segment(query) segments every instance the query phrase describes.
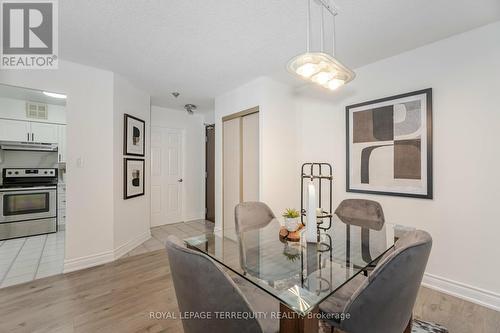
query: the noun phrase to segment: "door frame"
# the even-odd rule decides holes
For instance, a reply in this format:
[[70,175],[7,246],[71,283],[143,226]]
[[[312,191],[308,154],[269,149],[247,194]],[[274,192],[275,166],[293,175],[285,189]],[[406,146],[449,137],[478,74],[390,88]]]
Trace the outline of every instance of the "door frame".
[[[243,170],[242,161],[243,157],[242,152],[242,139],[241,122],[243,117],[250,115],[255,113],[260,113],[260,107],[259,106],[255,106],[232,114],[230,114],[222,117],[221,126],[222,130],[221,161],[222,161],[221,166],[221,208],[222,206],[221,214],[221,230],[224,230],[225,223],[224,218],[224,122],[234,119],[239,118],[240,120],[240,181],[240,201],[242,200],[243,192],[243,185],[242,174]],[[260,118],[260,114],[259,115],[259,156],[261,153]],[[261,176],[261,171],[259,166],[259,180]]]
[[[185,176],[185,158],[186,136],[184,128],[179,128],[162,125],[151,125],[150,128],[151,135],[154,128],[157,128],[163,130],[170,130],[179,131],[181,134],[181,151],[180,166],[182,178],[183,180]],[[184,221],[186,213],[185,210],[185,191],[184,180],[180,188],[181,205],[180,210],[180,221],[174,222],[170,221],[166,223],[155,225],[157,224],[153,224],[153,199],[150,200],[150,215],[151,213],[150,226],[152,227],[177,223]],[[152,188],[153,184],[152,180],[153,170],[153,164],[151,159],[150,168],[150,182],[149,190],[152,196]],[[150,158],[153,159],[153,146],[150,141]]]

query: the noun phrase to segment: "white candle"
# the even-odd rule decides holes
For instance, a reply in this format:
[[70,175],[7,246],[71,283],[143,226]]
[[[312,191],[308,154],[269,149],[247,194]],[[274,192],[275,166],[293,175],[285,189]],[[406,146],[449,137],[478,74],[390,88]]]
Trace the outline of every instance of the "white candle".
[[306,242],[317,242],[317,234],[316,205],[316,196],[314,183],[310,182],[308,186],[308,207],[307,212],[306,235]]

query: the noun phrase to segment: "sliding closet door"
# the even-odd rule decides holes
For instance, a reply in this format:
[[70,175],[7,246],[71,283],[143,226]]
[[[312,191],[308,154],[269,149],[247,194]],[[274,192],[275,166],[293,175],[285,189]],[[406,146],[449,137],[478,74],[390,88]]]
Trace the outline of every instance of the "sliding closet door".
[[223,209],[224,229],[234,229],[234,208],[241,200],[240,193],[241,189],[240,182],[241,154],[240,127],[240,118],[235,118],[223,122]]
[[235,207],[238,203],[246,201],[259,201],[259,117],[258,108],[255,108],[229,116],[223,118],[223,225],[225,230],[234,230],[235,226],[235,218],[234,213]]
[[259,113],[254,113],[249,115],[242,117],[241,121],[242,129],[242,181],[243,185],[242,194],[242,201],[259,201]]

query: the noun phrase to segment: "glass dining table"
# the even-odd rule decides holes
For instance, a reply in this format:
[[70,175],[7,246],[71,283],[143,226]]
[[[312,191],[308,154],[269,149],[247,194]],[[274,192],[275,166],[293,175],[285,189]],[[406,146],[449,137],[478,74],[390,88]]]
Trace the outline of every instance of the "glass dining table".
[[302,319],[310,317],[310,312],[317,312],[319,304],[332,295],[357,275],[367,273],[386,252],[393,248],[395,241],[410,229],[386,222],[379,231],[341,222],[335,215],[328,230],[318,229],[318,242],[308,243],[303,236],[298,242],[287,241],[279,237],[283,222],[275,218],[267,226],[237,234],[232,229],[185,239],[186,246],[202,252],[220,264],[274,297],[281,303],[281,310],[286,309],[299,315]]

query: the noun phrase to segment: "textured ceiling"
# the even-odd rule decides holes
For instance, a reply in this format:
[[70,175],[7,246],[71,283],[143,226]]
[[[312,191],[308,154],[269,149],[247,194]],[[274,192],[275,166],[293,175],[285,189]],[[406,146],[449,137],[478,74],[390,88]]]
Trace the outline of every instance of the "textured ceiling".
[[[60,54],[65,59],[114,71],[127,77],[137,86],[149,92],[155,105],[181,108],[186,102],[200,105],[201,111],[212,109],[214,97],[260,75],[269,75],[292,82],[298,82],[286,75],[285,65],[290,58],[305,50],[306,0],[195,0],[65,0],[59,2],[60,18]],[[500,0],[335,0],[340,13],[336,21],[337,57],[346,64],[355,68],[500,19]],[[313,32],[318,32],[319,12],[314,11]],[[326,50],[331,49],[331,36],[327,33]],[[182,95],[176,100],[170,95],[174,91],[179,91]],[[314,49],[319,46],[318,38],[313,40]]]

